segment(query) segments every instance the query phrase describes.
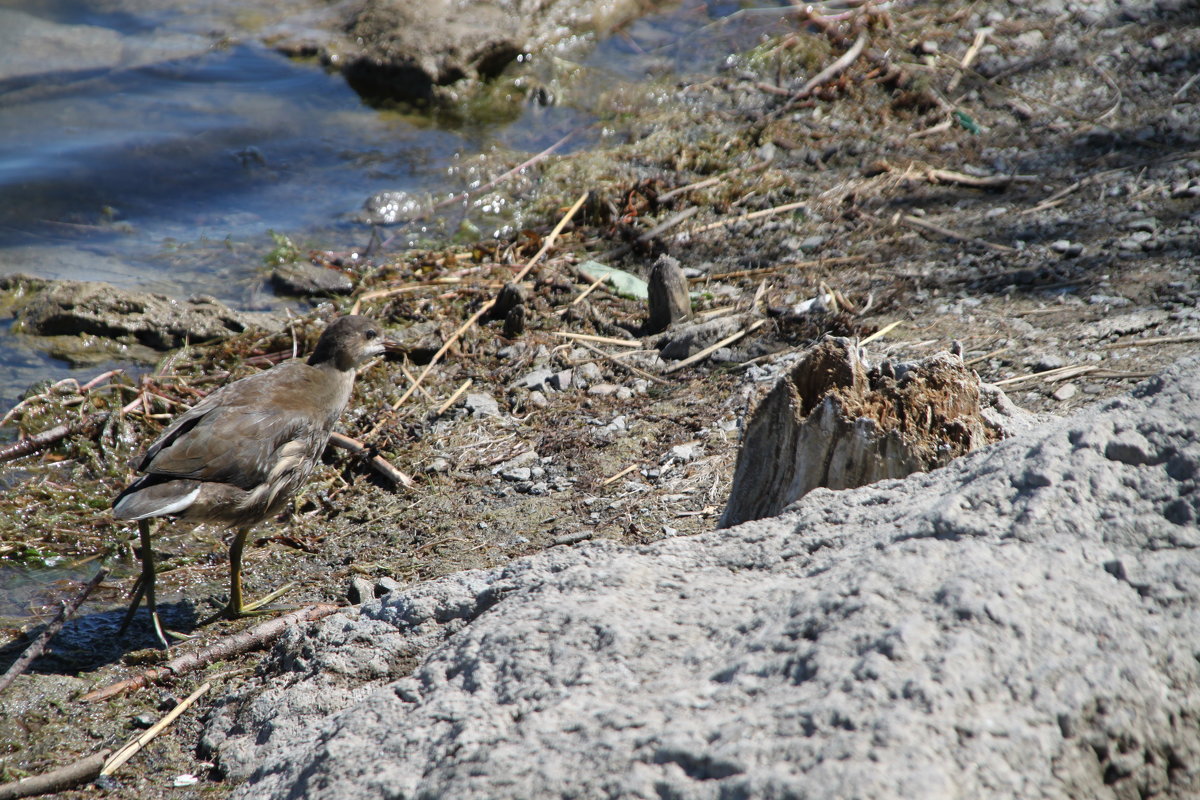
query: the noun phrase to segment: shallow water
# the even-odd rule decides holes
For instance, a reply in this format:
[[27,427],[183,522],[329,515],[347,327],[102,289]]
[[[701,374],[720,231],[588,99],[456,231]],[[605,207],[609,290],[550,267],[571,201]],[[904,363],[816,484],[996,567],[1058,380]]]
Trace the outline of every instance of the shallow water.
[[[454,120],[451,125],[369,107],[342,80],[313,61],[293,60],[256,43],[254,35],[213,38],[210,32],[238,17],[239,3],[215,4],[223,18],[213,21],[214,5],[187,0],[0,0],[0,275],[23,273],[50,278],[93,280],[181,297],[206,293],[242,309],[276,308],[294,302],[274,295],[266,283],[273,231],[287,235],[303,250],[310,248],[352,251],[365,247],[372,231],[359,219],[365,199],[379,190],[401,190],[435,198],[448,197],[485,178],[460,167],[482,152],[504,155],[513,164],[593,121],[587,87],[597,94],[619,81],[667,80],[682,73],[716,73],[729,54],[789,25],[775,12],[746,11],[735,5],[687,0],[632,24],[600,43],[580,42],[545,60],[574,58],[586,75],[574,85],[585,87],[562,104],[508,109],[501,119]],[[92,377],[120,363],[72,367],[11,332],[11,320],[0,319],[0,414],[13,406],[27,387],[39,381]],[[504,225],[508,211],[467,206],[447,212],[468,218],[484,235]],[[19,49],[39,39],[28,32],[70,33],[69,46]],[[588,145],[596,134],[583,131],[559,152]],[[0,585],[0,608],[11,613],[13,600]],[[255,21],[262,8],[246,8],[243,16]],[[0,432],[0,442],[11,439],[12,429]],[[526,66],[532,76],[545,65]]]

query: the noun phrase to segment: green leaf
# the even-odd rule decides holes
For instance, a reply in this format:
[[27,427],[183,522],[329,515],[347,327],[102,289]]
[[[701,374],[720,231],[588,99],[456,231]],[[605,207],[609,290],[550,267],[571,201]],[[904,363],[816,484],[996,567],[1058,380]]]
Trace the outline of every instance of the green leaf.
[[610,285],[615,293],[625,298],[644,301],[648,300],[648,286],[645,280],[626,271],[604,265],[598,262],[589,260],[581,264],[577,268],[586,278],[593,281],[602,278]]

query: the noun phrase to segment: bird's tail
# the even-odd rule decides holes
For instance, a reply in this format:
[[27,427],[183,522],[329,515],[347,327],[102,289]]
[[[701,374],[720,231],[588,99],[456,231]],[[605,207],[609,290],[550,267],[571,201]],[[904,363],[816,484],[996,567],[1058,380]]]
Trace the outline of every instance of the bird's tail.
[[113,516],[118,519],[136,520],[182,513],[195,502],[199,495],[202,483],[196,480],[163,478],[162,476],[147,475],[140,478],[119,494],[113,502]]

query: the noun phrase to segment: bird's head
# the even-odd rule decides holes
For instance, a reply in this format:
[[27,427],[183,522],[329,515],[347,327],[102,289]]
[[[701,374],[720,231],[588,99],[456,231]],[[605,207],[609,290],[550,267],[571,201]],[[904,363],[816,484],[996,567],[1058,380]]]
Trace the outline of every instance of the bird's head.
[[371,358],[397,346],[385,337],[379,325],[367,317],[355,315],[338,318],[325,329],[307,363],[311,366],[332,365],[341,372],[354,369]]

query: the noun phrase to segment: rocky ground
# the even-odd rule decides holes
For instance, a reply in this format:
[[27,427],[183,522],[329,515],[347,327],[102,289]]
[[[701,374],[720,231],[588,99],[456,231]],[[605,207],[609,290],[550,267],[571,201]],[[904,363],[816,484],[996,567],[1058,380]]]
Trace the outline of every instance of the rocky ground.
[[[412,487],[396,486],[356,460],[335,451],[288,519],[263,527],[246,563],[252,595],[294,579],[289,601],[343,601],[352,583],[359,594],[499,564],[591,539],[632,546],[712,530],[727,495],[742,417],[799,351],[824,332],[864,336],[887,329],[867,347],[874,359],[913,360],[961,341],[966,361],[1028,410],[1057,416],[1120,393],[1200,348],[1200,15],[1184,4],[1036,2],[889,6],[805,26],[732,58],[720,75],[678,85],[613,85],[599,98],[604,126],[584,152],[546,161],[476,202],[519,202],[532,229],[517,237],[375,256],[366,264],[337,253],[314,253],[316,263],[349,275],[357,288],[320,306],[314,318],[356,307],[378,318],[409,345],[409,363],[381,363],[366,372],[342,427],[413,477]],[[0,550],[6,557],[87,559],[108,551],[117,571],[40,667],[0,697],[0,780],[45,770],[125,739],[200,682],[196,677],[99,706],[78,704],[76,693],[155,659],[147,629],[123,641],[111,636],[134,571],[125,530],[103,516],[108,500],[129,477],[128,462],[168,415],[213,385],[261,367],[314,340],[318,325],[307,320],[289,332],[249,331],[212,348],[189,348],[142,381],[118,376],[92,387],[43,387],[8,421],[29,435],[87,415],[129,409],[7,467]],[[197,752],[202,722],[190,711],[105,790],[114,797],[227,796],[235,786]],[[701,330],[662,357],[660,335],[644,336],[645,304],[601,285],[589,293],[589,259],[642,276],[663,252],[677,258],[691,279]],[[169,624],[185,631],[209,611],[201,598],[222,592],[222,531],[173,529],[158,533]],[[549,253],[523,280],[525,330],[505,336],[505,320],[484,318],[468,328],[425,375],[431,356],[527,262],[577,196],[588,198]],[[218,694],[239,691],[261,662],[247,656],[207,670]],[[692,366],[668,373],[678,357],[763,320],[762,325]],[[571,102],[571,73],[530,75],[544,96]],[[809,89],[806,82],[861,40],[864,48],[851,65]],[[13,628],[6,662],[24,647],[24,631]],[[203,643],[239,627],[221,624],[199,632]],[[73,587],[47,590],[44,615]],[[191,788],[171,786],[184,773],[201,778]]]

